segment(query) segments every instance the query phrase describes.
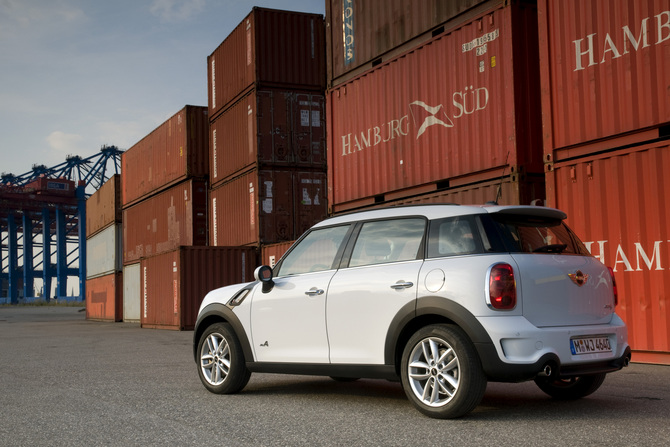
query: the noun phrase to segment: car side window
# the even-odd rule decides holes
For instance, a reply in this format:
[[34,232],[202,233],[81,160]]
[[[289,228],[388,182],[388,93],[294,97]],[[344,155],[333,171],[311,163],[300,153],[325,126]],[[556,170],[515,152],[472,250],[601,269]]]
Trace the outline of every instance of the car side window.
[[426,221],[420,218],[410,218],[408,219],[400,219],[368,222],[363,224],[352,252],[349,267],[354,267],[384,263],[405,261],[417,259],[425,231]]
[[471,254],[483,252],[482,243],[479,233],[479,228],[474,220],[468,216],[459,216],[457,217],[442,219],[431,224],[430,239],[428,251],[428,257],[430,258]]
[[282,260],[277,276],[283,276],[328,270],[335,267],[333,265],[337,254],[348,231],[351,225],[340,226],[313,230],[295,246],[287,256]]

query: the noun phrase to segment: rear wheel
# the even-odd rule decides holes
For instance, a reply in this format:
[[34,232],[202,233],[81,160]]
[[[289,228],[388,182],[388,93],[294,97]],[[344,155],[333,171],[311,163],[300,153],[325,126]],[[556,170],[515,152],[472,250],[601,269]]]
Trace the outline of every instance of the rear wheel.
[[564,379],[559,379],[548,377],[537,377],[533,380],[541,390],[553,398],[563,400],[575,400],[589,395],[596,391],[601,386],[605,379],[606,375],[605,373],[581,376]]
[[403,352],[401,368],[401,377],[404,390],[409,399],[419,411],[428,416],[443,419],[460,417],[472,411],[480,402],[485,391],[487,382],[474,346],[463,332],[458,327],[450,325],[430,325],[421,329],[410,338]]
[[199,360],[198,371],[201,381],[209,391],[219,394],[231,394],[236,393],[243,389],[249,381],[251,373],[246,367],[243,351],[238,339],[230,326],[226,323],[217,323],[208,327],[200,338],[198,346]]

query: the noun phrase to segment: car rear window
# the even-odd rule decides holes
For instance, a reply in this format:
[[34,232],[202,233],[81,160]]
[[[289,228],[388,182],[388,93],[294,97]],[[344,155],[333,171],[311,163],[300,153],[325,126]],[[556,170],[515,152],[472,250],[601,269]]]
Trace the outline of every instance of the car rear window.
[[560,220],[529,216],[519,216],[499,214],[492,214],[491,218],[507,250],[511,252],[536,253],[589,255],[588,251],[576,235]]

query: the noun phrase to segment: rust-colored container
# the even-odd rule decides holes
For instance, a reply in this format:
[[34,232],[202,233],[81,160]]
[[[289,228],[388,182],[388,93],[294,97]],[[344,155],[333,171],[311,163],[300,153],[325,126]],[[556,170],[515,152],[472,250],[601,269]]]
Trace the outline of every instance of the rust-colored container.
[[211,119],[251,88],[261,88],[308,89],[323,92],[325,88],[325,44],[324,21],[322,15],[277,10],[254,7],[250,13],[213,52],[207,59],[208,69],[208,99]]
[[194,328],[200,303],[208,292],[219,287],[253,280],[253,272],[257,263],[257,252],[254,248],[232,247],[181,247],[176,250],[141,260],[140,267],[142,304],[141,315],[141,326],[147,328],[157,328],[179,330],[190,330]]
[[115,174],[87,199],[86,204],[86,238],[90,237],[114,223],[120,223],[122,219],[121,196],[121,175]]
[[326,164],[325,119],[325,98],[323,94],[314,92],[273,89],[253,90],[221,114],[210,123],[210,152],[211,180],[212,187],[251,167],[260,168],[271,166],[276,167],[290,167],[304,169],[325,169]]
[[207,245],[207,181],[190,179],[130,207],[123,210],[123,261],[124,265],[137,262],[142,258],[173,250],[183,245],[189,245],[198,246]]
[[27,192],[32,192],[38,195],[44,195],[62,197],[74,197],[76,193],[75,183],[73,181],[62,178],[56,178],[40,177],[25,185],[24,190]]
[[394,206],[442,203],[448,203],[466,205],[481,205],[494,201],[501,205],[527,205],[540,206],[545,204],[546,200],[544,176],[522,177],[512,175],[496,179],[464,184],[464,185],[442,190],[430,189],[421,187],[404,190],[397,194],[395,198],[386,202],[374,202],[374,200],[362,200],[348,205],[358,205],[352,208],[342,207],[336,207],[331,211],[339,213]]
[[[628,325],[630,345],[634,351],[633,358],[637,361],[670,364],[670,307],[668,301],[670,258],[670,208],[667,203],[670,198],[670,177],[666,174],[670,167],[670,142],[664,141],[553,164],[547,174],[548,203],[567,212],[569,224],[586,243],[592,254],[615,270],[619,297],[617,311]],[[613,149],[618,146],[615,140]]]
[[326,195],[325,190],[326,174],[318,171],[268,170],[254,170],[210,191],[210,246],[221,246],[258,245],[294,240],[314,224],[327,217]]
[[538,0],[542,95],[542,110],[546,161],[554,161],[554,150],[646,128],[659,126],[670,123],[670,2],[666,0],[594,0],[590,1],[572,0]]
[[86,275],[87,279],[123,271],[123,248],[122,239],[123,229],[121,223],[115,223],[100,231],[86,240]]
[[413,0],[326,0],[326,37],[328,60],[328,79],[330,87],[339,84],[350,75],[366,70],[428,40],[435,34],[443,33],[445,29],[452,28],[471,19],[495,2],[480,0]]
[[269,266],[274,267],[275,265],[289,248],[292,246],[295,241],[289,241],[273,244],[269,244],[261,246],[261,257],[260,264]]
[[209,172],[208,118],[206,107],[186,106],[121,155],[122,171],[122,206],[125,208],[153,194],[189,178],[206,178]]
[[109,321],[122,321],[123,309],[123,277],[121,272],[114,273],[86,280],[86,317],[88,320]]
[[509,6],[496,8],[461,27],[437,38],[330,91],[327,96],[329,205],[335,207],[363,199],[385,202],[389,193],[423,185],[437,184],[432,189],[443,189],[462,183],[461,177],[478,176],[479,182],[515,172],[543,173],[536,31],[537,16],[533,5],[513,3]]

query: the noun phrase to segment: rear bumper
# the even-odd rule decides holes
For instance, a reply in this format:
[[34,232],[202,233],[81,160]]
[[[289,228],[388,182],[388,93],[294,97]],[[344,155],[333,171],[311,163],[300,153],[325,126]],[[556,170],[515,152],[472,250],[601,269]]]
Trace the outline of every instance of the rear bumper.
[[[481,343],[476,345],[485,372],[490,381],[514,382],[528,380],[540,375],[565,378],[583,375],[614,372],[619,370],[628,364],[631,358],[631,350],[627,341],[627,328],[620,318],[614,315],[610,324],[604,325],[567,327],[536,328],[523,317],[517,317],[510,327],[510,319],[480,319],[491,337],[492,343]],[[570,339],[589,336],[605,336],[609,338],[612,348],[612,352],[575,355],[570,352]]]

